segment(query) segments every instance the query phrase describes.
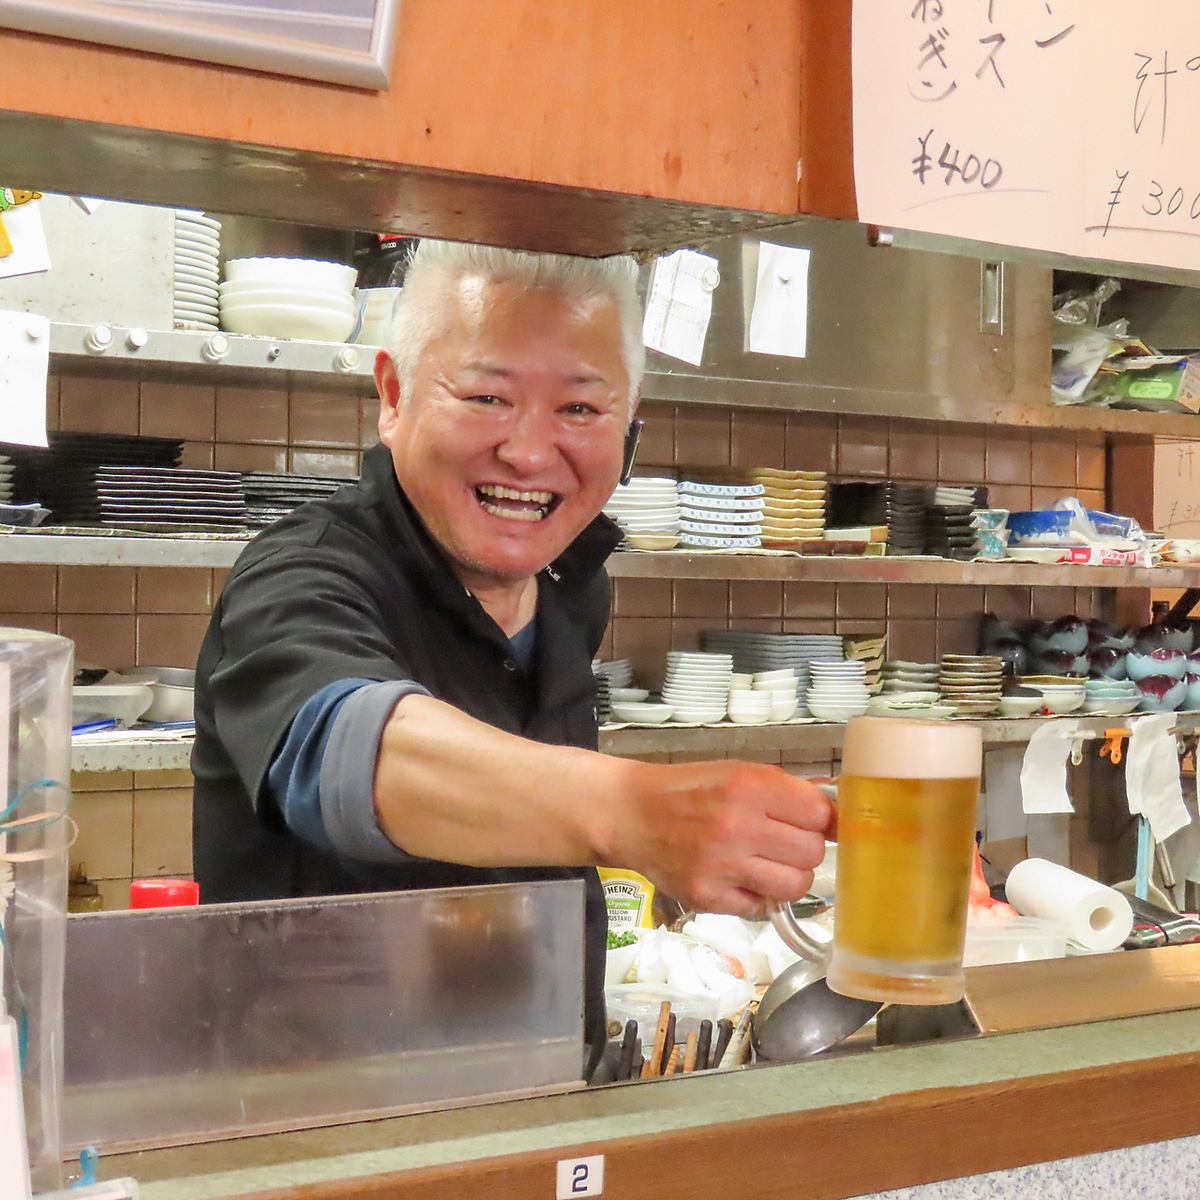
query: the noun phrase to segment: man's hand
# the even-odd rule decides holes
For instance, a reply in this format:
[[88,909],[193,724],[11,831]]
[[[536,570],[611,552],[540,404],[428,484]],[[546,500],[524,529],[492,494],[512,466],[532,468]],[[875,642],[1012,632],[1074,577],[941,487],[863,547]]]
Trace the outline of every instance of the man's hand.
[[835,811],[828,797],[816,786],[772,766],[732,761],[666,766],[642,764],[631,777],[632,793],[613,806],[621,817],[612,830],[608,862],[638,870],[669,895],[698,911],[723,912],[746,916],[761,916],[768,899],[797,900],[809,891],[813,871],[823,859],[825,836],[834,829]]

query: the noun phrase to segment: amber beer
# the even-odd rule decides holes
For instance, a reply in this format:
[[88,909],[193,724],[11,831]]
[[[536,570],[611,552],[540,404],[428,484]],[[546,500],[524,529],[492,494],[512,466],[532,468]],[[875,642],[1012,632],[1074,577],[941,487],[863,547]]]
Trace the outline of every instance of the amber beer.
[[963,997],[962,960],[981,768],[981,738],[978,728],[943,722],[858,717],[847,728],[838,793],[838,843],[833,952],[827,976],[830,988],[846,995],[906,1004],[949,1004]]

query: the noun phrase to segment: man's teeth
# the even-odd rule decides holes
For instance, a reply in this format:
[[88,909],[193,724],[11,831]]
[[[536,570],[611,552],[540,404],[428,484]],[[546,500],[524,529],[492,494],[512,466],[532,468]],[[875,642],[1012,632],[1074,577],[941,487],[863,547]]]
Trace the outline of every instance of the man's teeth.
[[[519,521],[534,522],[544,519],[548,515],[556,494],[546,491],[523,491],[498,485],[481,485],[476,490],[481,507],[491,515]],[[518,507],[506,504],[489,503],[489,498],[495,500],[512,501],[536,507]]]
[[554,493],[546,491],[522,491],[498,485],[482,485],[477,489],[482,495],[505,499],[519,500],[541,504],[548,504],[554,499]]

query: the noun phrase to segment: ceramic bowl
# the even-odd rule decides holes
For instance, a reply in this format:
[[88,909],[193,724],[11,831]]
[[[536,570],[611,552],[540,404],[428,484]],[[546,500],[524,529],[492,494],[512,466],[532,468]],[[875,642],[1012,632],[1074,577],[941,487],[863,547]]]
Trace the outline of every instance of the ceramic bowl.
[[624,539],[626,544],[635,549],[646,551],[665,551],[673,549],[678,545],[679,539],[678,534],[644,533],[628,533]]
[[998,710],[1001,716],[1008,717],[1018,717],[1029,716],[1041,711],[1044,703],[1044,697],[1007,696],[1000,699]]
[[1089,633],[1086,623],[1076,616],[1068,615],[1048,623],[1043,627],[1042,636],[1048,649],[1068,652],[1074,655],[1081,655],[1087,648]]
[[674,712],[674,708],[667,704],[645,703],[614,703],[610,706],[612,714],[617,721],[647,724],[661,724],[670,719]]
[[1129,699],[1107,698],[1086,699],[1082,711],[1086,714],[1094,715],[1115,716],[1127,715],[1135,711],[1140,703],[1140,697]]
[[611,702],[625,704],[646,702],[650,694],[647,689],[614,687],[610,689],[609,695]]
[[777,669],[779,670],[760,671],[753,674],[752,679],[755,686],[762,685],[768,687],[781,686],[790,682],[794,682],[797,678],[796,672],[791,669]]
[[1058,715],[1076,711],[1084,705],[1086,698],[1085,691],[1081,688],[1074,692],[1065,690],[1061,691],[1052,690],[1044,692],[1042,698],[1042,707],[1053,714]]
[[1086,676],[1091,668],[1087,655],[1058,650],[1046,650],[1043,654],[1036,656],[1032,664],[1036,673]]
[[1184,701],[1187,691],[1187,684],[1181,679],[1161,674],[1144,677],[1138,681],[1138,689],[1141,696],[1138,707],[1140,711],[1152,712],[1176,711]]
[[1127,678],[1126,652],[1111,646],[1103,646],[1091,650],[1088,656],[1091,674],[1096,677],[1113,680],[1121,680]]
[[860,704],[841,704],[828,701],[819,700],[815,702],[810,699],[808,709],[811,715],[821,720],[835,722],[843,722],[864,714],[867,708],[867,702],[865,698]]
[[1182,706],[1189,710],[1193,710],[1200,709],[1200,678],[1196,677],[1189,677],[1186,683],[1186,689],[1185,696]]
[[798,708],[798,701],[793,697],[791,700],[777,703],[773,702],[769,711],[769,718],[771,722],[780,722],[788,720],[795,714]]
[[1144,654],[1136,649],[1129,651],[1126,657],[1126,667],[1129,678],[1138,681],[1157,676],[1165,676],[1175,680],[1181,680],[1187,671],[1188,661],[1186,656],[1181,650],[1163,647]]

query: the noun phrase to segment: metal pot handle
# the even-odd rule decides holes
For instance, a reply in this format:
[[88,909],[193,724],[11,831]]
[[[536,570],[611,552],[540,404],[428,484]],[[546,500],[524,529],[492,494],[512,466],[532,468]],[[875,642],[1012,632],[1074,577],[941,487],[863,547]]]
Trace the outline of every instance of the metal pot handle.
[[[832,951],[832,942],[818,941],[802,928],[792,910],[791,901],[773,901],[769,907],[770,920],[783,942],[793,951],[809,961],[821,965],[827,965]],[[828,784],[815,784],[832,800],[837,800],[837,783]],[[830,905],[826,903],[808,915],[814,916],[829,909]]]

